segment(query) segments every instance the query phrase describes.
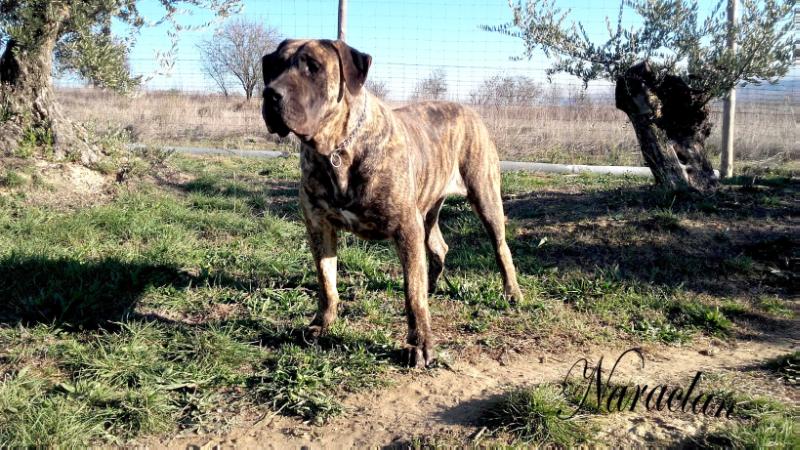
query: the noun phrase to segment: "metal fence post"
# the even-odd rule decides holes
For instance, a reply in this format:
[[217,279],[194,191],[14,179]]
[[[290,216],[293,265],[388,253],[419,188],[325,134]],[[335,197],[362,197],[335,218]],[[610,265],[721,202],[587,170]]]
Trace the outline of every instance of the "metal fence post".
[[[728,97],[724,100],[723,111],[723,120],[721,150],[721,159],[720,176],[723,178],[733,177],[734,147],[735,119],[736,99],[736,90],[734,86],[730,91]],[[736,19],[737,0],[728,0],[728,6],[727,11],[729,26],[729,30],[727,46],[731,51],[736,52],[736,44],[734,30]]]
[[338,9],[338,26],[337,39],[343,41],[345,40],[347,20],[347,0],[339,0]]

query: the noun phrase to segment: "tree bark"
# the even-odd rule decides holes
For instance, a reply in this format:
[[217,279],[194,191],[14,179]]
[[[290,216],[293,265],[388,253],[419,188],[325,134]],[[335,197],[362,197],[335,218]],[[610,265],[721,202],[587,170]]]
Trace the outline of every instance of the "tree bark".
[[656,183],[670,190],[707,192],[714,191],[718,186],[718,180],[705,153],[705,142],[710,133],[711,127],[707,105],[708,98],[705,93],[693,91],[680,77],[669,75],[661,77],[654,73],[649,64],[644,62],[633,66],[617,79],[615,94],[617,108],[626,113],[636,133],[646,163],[653,173]]
[[63,115],[55,98],[52,82],[53,51],[60,34],[60,28],[69,15],[69,6],[63,4],[52,5],[43,9],[36,41],[23,46],[13,40],[9,41],[0,59],[0,154],[14,154],[24,140],[52,153],[52,157],[57,160],[78,160],[87,165],[97,162],[101,155],[98,149],[88,143],[88,134],[84,128],[74,124]]

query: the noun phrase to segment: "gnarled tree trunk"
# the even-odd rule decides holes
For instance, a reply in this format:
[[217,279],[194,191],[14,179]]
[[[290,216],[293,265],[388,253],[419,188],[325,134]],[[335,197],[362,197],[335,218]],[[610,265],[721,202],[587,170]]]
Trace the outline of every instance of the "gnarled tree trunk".
[[85,129],[72,123],[61,112],[56,101],[52,83],[53,54],[61,26],[69,17],[69,8],[65,3],[55,2],[42,10],[41,24],[36,34],[36,40],[23,45],[13,39],[8,42],[0,60],[0,154],[14,154],[24,140],[36,140],[36,144],[44,148],[52,147],[54,159],[78,160],[85,164],[92,164],[100,158],[100,152],[89,143]]
[[707,105],[708,98],[705,93],[693,91],[680,77],[669,75],[658,77],[647,63],[643,62],[633,66],[617,79],[615,94],[617,107],[628,115],[635,131],[645,160],[658,184],[672,190],[708,192],[717,189],[718,180],[704,151],[705,141],[710,133],[711,127]]

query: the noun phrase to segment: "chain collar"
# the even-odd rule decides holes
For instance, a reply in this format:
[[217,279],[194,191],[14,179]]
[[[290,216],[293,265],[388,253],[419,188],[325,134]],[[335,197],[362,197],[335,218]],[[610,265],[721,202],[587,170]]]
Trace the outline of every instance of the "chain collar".
[[336,146],[334,150],[330,155],[330,161],[332,166],[336,168],[340,167],[342,162],[341,153],[345,151],[359,133],[361,127],[365,120],[367,112],[367,104],[368,94],[364,91],[364,103],[362,111],[359,118],[357,120],[353,130],[351,132],[340,144]]

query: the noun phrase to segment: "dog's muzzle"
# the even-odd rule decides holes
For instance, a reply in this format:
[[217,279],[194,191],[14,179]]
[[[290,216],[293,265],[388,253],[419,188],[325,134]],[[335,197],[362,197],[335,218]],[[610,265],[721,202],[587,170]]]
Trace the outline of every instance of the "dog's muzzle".
[[283,105],[283,99],[281,94],[271,88],[267,87],[264,91],[263,96],[262,111],[262,115],[269,132],[278,134],[281,138],[287,136],[291,131],[285,122],[282,115]]

